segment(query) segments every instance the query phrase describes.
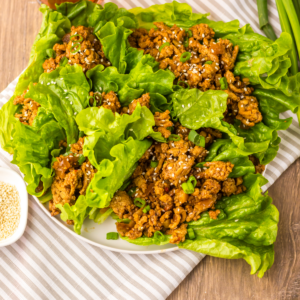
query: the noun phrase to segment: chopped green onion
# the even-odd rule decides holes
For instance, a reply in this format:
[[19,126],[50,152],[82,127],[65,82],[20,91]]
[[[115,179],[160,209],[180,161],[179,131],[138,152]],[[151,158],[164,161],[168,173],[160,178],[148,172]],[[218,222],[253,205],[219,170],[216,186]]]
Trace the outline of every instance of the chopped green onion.
[[213,61],[207,61],[203,64],[209,64],[209,65],[213,63]]
[[132,221],[128,218],[124,219],[118,219],[117,221],[120,223],[126,223],[127,224],[131,222]]
[[70,37],[70,41],[73,37],[77,37],[78,35],[79,38],[80,39],[75,42],[82,42],[83,41],[83,37],[79,34],[75,34],[71,36]]
[[197,182],[196,178],[194,176],[190,176],[187,182],[183,183],[181,186],[183,190],[186,194],[192,194],[194,191],[195,185],[196,187]]
[[188,182],[192,183],[195,188],[197,184],[197,181],[195,177],[194,176],[190,176],[188,180]]
[[73,44],[70,50],[71,53],[73,54],[79,51],[81,47],[80,42],[83,41],[83,37],[79,34],[75,34],[71,36],[70,39],[72,39],[74,37],[78,36],[79,38],[80,39],[76,41],[72,41]]
[[169,46],[171,45],[169,44],[171,43],[167,42],[163,44],[159,47],[159,52],[161,52],[164,47]]
[[81,165],[83,164],[86,158],[84,155],[80,154],[79,161],[78,159],[78,164]]
[[207,162],[201,162],[197,164],[193,167],[198,168],[203,168],[205,163]]
[[47,48],[46,53],[49,58],[55,58],[56,54],[56,52],[52,49],[48,49]]
[[150,209],[150,205],[147,205],[143,210],[142,209],[143,213],[147,213]]
[[193,35],[192,31],[190,30],[188,30],[187,33],[188,37],[192,37]]
[[136,192],[136,187],[133,187],[135,188],[131,188],[128,192],[128,195],[132,197]]
[[154,238],[162,242],[165,240],[165,237],[163,233],[159,231],[156,231],[154,234]]
[[135,204],[136,206],[142,208],[140,207],[144,207],[146,202],[145,201],[145,200],[139,198],[135,198],[134,202],[134,206]]
[[191,57],[191,53],[189,52],[185,52],[181,54],[180,60],[181,62],[185,62],[189,60]]
[[72,54],[76,53],[80,50],[81,46],[80,43],[76,43],[71,47],[70,51]]
[[195,234],[193,229],[192,228],[188,228],[187,230],[189,238],[190,239],[195,239]]
[[194,192],[194,188],[193,184],[189,182],[186,182],[181,185],[181,186],[185,194],[192,194]]
[[205,138],[197,133],[195,130],[191,130],[188,136],[188,139],[196,145],[201,147],[205,147]]
[[181,139],[179,135],[173,134],[171,134],[168,138],[167,140],[170,141],[180,141],[180,139]]
[[151,161],[150,165],[151,167],[152,168],[156,168],[158,164],[158,161]]
[[106,239],[109,240],[117,240],[119,238],[119,234],[116,232],[110,232],[106,234]]
[[228,87],[227,79],[224,77],[223,76],[220,80],[221,88],[222,90],[226,90]]
[[188,48],[189,44],[189,40],[187,38],[184,42],[184,44],[183,44],[185,48]]
[[190,86],[187,82],[183,81],[178,81],[177,85],[180,85],[178,84],[183,83],[188,86],[188,89],[190,89]]
[[66,152],[62,155],[65,156],[70,156],[68,155],[73,154],[73,152],[69,151],[67,152]]

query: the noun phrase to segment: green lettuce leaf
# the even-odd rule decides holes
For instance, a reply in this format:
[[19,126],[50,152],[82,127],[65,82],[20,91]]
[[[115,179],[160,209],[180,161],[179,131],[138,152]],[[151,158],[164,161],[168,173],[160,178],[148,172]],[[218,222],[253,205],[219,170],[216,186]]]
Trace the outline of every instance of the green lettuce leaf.
[[43,19],[41,28],[36,38],[31,50],[29,63],[27,68],[21,75],[17,84],[14,94],[8,102],[4,105],[0,111],[0,142],[2,148],[12,154],[13,150],[11,144],[12,134],[16,122],[19,121],[14,118],[14,114],[19,110],[17,106],[13,105],[13,101],[15,97],[22,94],[28,87],[30,83],[39,82],[39,77],[44,71],[42,65],[44,61],[48,58],[46,51],[60,41],[65,34],[70,31],[71,24],[69,20],[60,13],[52,10],[47,5],[42,5],[40,10],[43,14]]
[[179,119],[180,123],[187,128],[196,130],[203,127],[208,127],[220,130],[222,132],[228,135],[241,151],[244,151],[250,154],[266,151],[270,141],[252,142],[253,141],[245,142],[243,137],[238,136],[235,128],[227,123],[222,121],[224,112],[225,112],[227,105],[227,95],[225,92],[218,90],[210,90],[203,92],[197,89],[181,89],[172,94],[174,116]]
[[130,29],[137,27],[137,22],[134,15],[122,7],[119,9],[117,5],[113,3],[106,3],[104,7],[86,0],[82,0],[76,3],[64,3],[58,6],[57,9],[60,13],[68,18],[73,26],[78,26],[80,25],[94,28],[94,32],[101,42],[105,56],[109,59],[113,66],[117,67],[120,73],[125,73],[127,65],[124,59],[126,54],[127,44],[126,44],[128,36],[133,32]]
[[219,37],[225,34],[233,33],[238,31],[239,27],[239,21],[235,20],[227,23],[220,21],[217,22],[207,19],[208,14],[194,13],[193,14],[191,6],[185,3],[180,3],[173,1],[172,3],[168,3],[160,5],[153,5],[145,9],[138,7],[134,8],[129,11],[136,15],[138,22],[138,26],[149,30],[155,27],[153,22],[163,22],[171,27],[175,24],[179,27],[186,30],[193,26],[197,24],[203,23],[207,24],[215,30],[217,36]]
[[140,158],[151,145],[151,140],[138,141],[130,138],[128,140],[118,144],[111,149],[110,156],[114,159],[105,159],[97,166],[98,172],[96,173],[87,190],[86,197],[87,204],[92,207],[102,208],[108,206],[109,203],[114,194],[132,174],[136,167],[138,159]]
[[252,162],[249,160],[248,155],[251,154],[241,150],[229,139],[217,139],[209,148],[209,153],[205,160],[206,162],[215,161],[230,161],[235,166],[229,176],[229,177],[234,178],[240,177],[251,173],[255,173],[255,168]]
[[166,107],[168,107],[168,103],[165,97],[169,95],[173,92],[172,88],[175,77],[172,72],[163,70],[156,70],[156,64],[150,55],[145,55],[141,59],[134,68],[130,70],[129,74],[120,74],[116,68],[112,67],[107,68],[103,71],[103,66],[97,66],[87,72],[87,77],[90,81],[92,87],[95,92],[108,92],[112,91],[117,92],[120,103],[124,106],[129,105],[133,100],[138,98],[145,93],[151,93],[150,105],[153,101],[154,106],[162,110]]
[[71,22],[73,26],[80,26],[93,27],[95,33],[99,30],[106,24],[111,21],[115,26],[119,25],[129,29],[137,27],[137,22],[134,15],[127,10],[123,8],[118,8],[117,4],[111,3],[106,3],[103,8],[101,5],[90,2],[91,1],[82,0],[76,3],[63,3],[57,6],[57,11],[68,18]]
[[30,84],[26,97],[33,99],[43,107],[51,112],[57,121],[66,131],[68,145],[77,142],[79,132],[75,120],[76,115],[88,106],[89,96],[89,85],[80,67],[76,66],[70,66],[66,65],[65,67],[61,67],[50,73],[43,73],[40,77],[39,83],[35,85]]
[[[12,163],[17,165],[25,176],[24,178],[27,183],[27,192],[38,197],[43,195],[52,184],[51,153],[52,150],[58,148],[59,141],[65,139],[65,134],[63,128],[56,121],[53,115],[43,108],[40,108],[35,120],[33,126],[29,126],[25,125],[20,122],[16,122],[12,145],[14,151]],[[41,191],[36,190],[41,180],[43,183],[43,187]]]

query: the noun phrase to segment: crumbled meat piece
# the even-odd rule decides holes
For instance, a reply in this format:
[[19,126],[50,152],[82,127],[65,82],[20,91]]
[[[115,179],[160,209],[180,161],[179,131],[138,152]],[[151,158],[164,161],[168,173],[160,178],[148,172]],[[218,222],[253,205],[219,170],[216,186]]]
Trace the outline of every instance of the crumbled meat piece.
[[258,107],[258,103],[257,99],[253,96],[245,96],[244,100],[239,101],[238,106],[239,110],[238,113],[239,114],[235,117],[248,127],[253,126],[257,123],[261,122],[262,120],[262,116],[260,112]]
[[181,226],[179,228],[175,229],[170,232],[172,235],[171,240],[170,238],[170,243],[177,244],[180,242],[184,242],[185,241],[185,237],[187,233],[187,224],[181,224]]
[[104,91],[102,94],[102,106],[107,109],[109,109],[115,114],[117,111],[119,114],[121,107],[121,105],[115,92],[111,91],[110,92],[106,94]]
[[226,179],[231,172],[234,166],[234,165],[229,162],[216,161],[214,162],[206,162],[204,165],[205,170],[199,173],[199,178],[201,178],[210,179],[208,178],[215,179],[221,181],[227,180]]
[[147,106],[145,107],[150,108],[150,95],[151,94],[148,93],[144,94],[139,98],[132,101],[129,106],[129,114],[132,114],[134,111],[138,103],[140,103],[141,106]]
[[15,117],[19,119],[21,123],[31,126],[32,125],[34,120],[37,115],[40,104],[30,98],[25,98],[25,96],[28,91],[28,89],[27,88],[22,95],[16,97],[13,102],[14,105],[22,105],[22,107],[20,113],[15,113]]
[[[53,164],[53,168],[55,172],[55,174],[51,188],[52,193],[53,197],[49,204],[49,210],[51,211],[51,215],[56,215],[60,213],[60,210],[55,206],[58,204],[65,205],[63,204],[69,203],[70,205],[74,205],[79,195],[85,195],[86,190],[94,175],[96,171],[93,167],[88,160],[79,165],[78,161],[82,151],[83,142],[83,138],[79,138],[81,139],[76,143],[71,145],[71,151],[74,150],[75,151],[66,156],[60,155]],[[59,144],[66,144],[63,142]]]
[[70,151],[77,154],[82,154],[83,152],[84,138],[82,137],[80,137],[78,141],[76,143],[72,144],[71,145]]
[[114,196],[111,201],[110,206],[113,210],[116,215],[121,219],[123,219],[123,215],[126,213],[131,212],[134,208],[133,202],[126,192],[124,191],[118,191]]
[[155,121],[155,125],[154,130],[155,131],[161,132],[164,138],[168,138],[171,134],[171,131],[166,128],[174,126],[173,125],[173,124],[170,120],[170,111],[166,110],[166,111],[162,113],[158,112],[155,112],[154,117]]
[[255,167],[255,173],[258,174],[258,173],[261,174],[263,173],[265,169],[265,165],[260,164],[260,163],[259,159],[254,156],[255,155],[250,155],[249,158],[251,160]]
[[50,58],[46,60],[43,64],[44,72],[51,72],[60,66],[61,60],[66,57],[68,60],[68,64],[73,65],[77,65],[81,66],[84,72],[85,72],[95,67],[96,65],[101,64],[108,68],[111,64],[105,56],[100,42],[93,33],[93,28],[89,27],[79,26],[78,27],[72,26],[71,31],[72,32],[65,35],[62,40],[64,44],[55,44],[53,48],[55,52],[55,58]]
[[227,180],[223,182],[222,189],[222,193],[223,191],[224,195],[229,196],[233,194],[237,191],[237,187],[235,183],[235,180],[232,178],[228,178]]
[[220,210],[216,210],[214,211],[212,210],[208,212],[211,219],[217,220],[219,213],[220,215]]

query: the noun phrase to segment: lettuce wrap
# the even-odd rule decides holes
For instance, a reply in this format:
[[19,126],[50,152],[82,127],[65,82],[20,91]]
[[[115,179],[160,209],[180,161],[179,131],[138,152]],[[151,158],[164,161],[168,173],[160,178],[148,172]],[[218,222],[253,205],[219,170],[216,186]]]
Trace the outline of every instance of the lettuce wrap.
[[[300,84],[299,79],[299,74],[292,76],[289,75],[288,70],[291,64],[288,54],[292,44],[292,37],[287,33],[283,33],[275,42],[254,32],[249,24],[240,28],[238,19],[227,23],[220,21],[218,22],[207,19],[208,14],[193,13],[191,7],[187,4],[174,2],[160,5],[154,5],[144,9],[139,7],[129,10],[137,17],[139,27],[149,30],[156,27],[152,22],[162,22],[171,27],[175,24],[182,29],[187,30],[194,25],[204,23],[211,27],[215,32],[215,38],[229,39],[235,45],[239,46],[239,51],[234,69],[234,74],[242,77],[248,78],[255,89],[253,94],[259,101],[260,110],[263,116],[262,124],[256,124],[250,131],[253,133],[249,134],[244,130],[239,130],[238,127],[241,123],[237,122],[233,125],[239,134],[239,137],[246,138],[245,145],[241,142],[239,142],[243,148],[248,143],[248,139],[250,135],[249,143],[266,146],[257,151],[253,151],[262,164],[266,164],[273,160],[276,155],[280,141],[276,131],[287,129],[291,123],[292,118],[284,119],[280,119],[279,114],[288,110],[297,113],[300,102],[299,88]],[[188,100],[186,104],[190,104],[189,97],[196,92],[180,90],[178,94],[176,91],[172,97],[179,100],[173,102],[178,114],[178,103],[184,104],[183,97]],[[213,120],[222,119],[221,111],[225,112],[226,106],[225,102],[219,112],[219,116]],[[220,120],[218,126],[215,122],[215,128],[228,133],[228,129],[224,131],[224,121],[222,129],[220,126]],[[268,136],[260,134],[262,127],[270,133]],[[235,143],[240,139],[234,136]],[[233,133],[229,134],[230,138]]]

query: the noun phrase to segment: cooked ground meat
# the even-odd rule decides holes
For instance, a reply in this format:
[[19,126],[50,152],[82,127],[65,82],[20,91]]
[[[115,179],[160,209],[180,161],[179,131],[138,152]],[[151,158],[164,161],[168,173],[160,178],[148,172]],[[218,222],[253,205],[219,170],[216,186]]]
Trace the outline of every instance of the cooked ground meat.
[[132,101],[129,105],[129,112],[127,113],[131,114],[133,113],[138,103],[140,103],[141,106],[147,106],[145,107],[150,108],[150,95],[151,94],[147,93],[145,94],[144,94],[139,98]]
[[15,114],[15,117],[19,119],[23,124],[31,126],[38,112],[38,108],[40,107],[40,104],[30,98],[25,98],[25,96],[28,91],[28,89],[27,88],[22,95],[16,97],[13,102],[14,105],[22,105],[20,112]]
[[171,134],[171,131],[167,128],[173,126],[173,124],[170,120],[170,111],[166,110],[166,111],[161,113],[156,111],[154,115],[155,123],[154,131],[160,132],[164,138],[168,138]]
[[90,98],[90,104],[93,105],[95,100],[96,100],[96,106],[100,107],[102,106],[107,109],[109,109],[115,114],[116,112],[119,113],[121,112],[121,105],[118,98],[116,93],[112,91],[111,91],[108,93],[102,92],[102,94],[98,93],[99,92],[93,93],[95,92],[90,92],[90,96],[93,98]]
[[[95,92],[90,92],[90,97],[91,95],[90,101],[89,99],[90,106],[95,106],[99,107],[103,106],[104,108],[109,109],[115,114],[116,112],[120,114],[132,114],[134,111],[138,103],[142,106],[147,106],[145,107],[150,108],[150,94],[148,93],[144,94],[139,98],[134,100],[130,103],[128,107],[121,107],[121,104],[118,98],[116,93],[112,91],[108,92],[110,93],[101,92],[103,93]],[[174,124],[172,123],[171,127]],[[96,104],[94,104],[95,102],[96,100]],[[170,118],[169,115],[168,118]]]
[[[53,167],[55,174],[51,188],[52,193],[53,197],[49,204],[49,208],[52,216],[59,214],[60,210],[55,206],[58,204],[62,204],[69,203],[70,205],[74,205],[79,195],[84,195],[86,191],[87,187],[92,179],[96,171],[90,163],[86,157],[85,161],[80,166],[78,162],[81,154],[82,150],[84,139],[80,138],[78,142],[71,145],[71,151],[72,153],[66,156],[62,155],[56,158],[56,160],[53,165]],[[63,140],[60,144],[62,146],[66,146],[66,144]]]
[[53,48],[56,54],[55,58],[50,58],[46,60],[43,64],[44,72],[50,73],[54,70],[59,67],[61,61],[65,56],[68,60],[68,64],[73,65],[77,65],[81,66],[84,72],[85,72],[95,67],[96,65],[101,64],[108,68],[111,64],[107,58],[106,58],[102,48],[103,48],[100,42],[93,33],[93,28],[89,27],[79,26],[78,27],[72,26],[71,28],[71,32],[65,35],[62,40],[64,44],[55,44]]
[[260,164],[260,162],[258,158],[253,155],[250,155],[249,158],[251,160],[255,167],[255,173],[258,174],[258,173],[261,174],[263,173],[265,169],[265,165]]
[[[196,168],[197,161],[203,162],[208,152],[205,148],[197,146],[188,139],[188,129],[177,123],[174,130],[180,137],[180,141],[171,141],[167,143],[161,143],[155,142],[143,155],[131,178],[132,184],[127,188],[127,192],[123,191],[117,192],[111,202],[110,206],[120,219],[130,218],[130,224],[117,223],[117,229],[120,234],[133,240],[144,235],[151,238],[157,230],[171,235],[170,243],[178,243],[184,241],[187,230],[187,222],[199,219],[202,212],[213,209],[217,200],[224,196],[240,193],[245,190],[242,178],[232,179],[228,177],[234,165],[229,162],[206,162],[202,168]],[[194,191],[190,194],[185,193],[182,184],[188,181],[190,176],[194,176],[196,180]],[[199,129],[198,133],[202,132],[210,134],[207,146],[215,136],[219,136],[219,132],[209,129]],[[140,198],[146,202],[145,206],[137,207],[134,203],[134,198]],[[210,217],[216,219],[220,211],[216,210],[209,212]],[[143,212],[144,207],[150,206],[149,211]]]
[[[129,37],[129,43],[134,47],[143,50],[145,54],[151,54],[158,62],[161,69],[170,69],[174,74],[176,78],[176,82],[182,81],[187,83],[192,88],[197,88],[203,91],[210,89],[216,90],[221,89],[220,78],[225,77],[228,87],[223,90],[228,94],[227,110],[224,115],[226,121],[232,123],[234,118],[238,119],[245,125],[249,127],[253,126],[262,120],[262,116],[259,110],[257,99],[251,95],[253,88],[249,86],[249,81],[246,77],[242,80],[237,75],[236,78],[232,72],[239,50],[239,46],[234,46],[229,40],[220,38],[216,40],[214,38],[215,32],[206,24],[199,24],[192,27],[187,32],[175,25],[171,28],[161,22],[154,22],[156,29],[153,28],[149,31],[140,28],[135,30]],[[190,57],[185,61],[181,61],[186,54]],[[165,44],[161,50],[160,47]]]

